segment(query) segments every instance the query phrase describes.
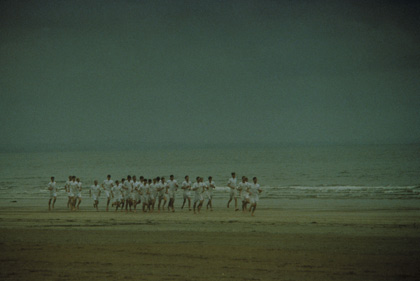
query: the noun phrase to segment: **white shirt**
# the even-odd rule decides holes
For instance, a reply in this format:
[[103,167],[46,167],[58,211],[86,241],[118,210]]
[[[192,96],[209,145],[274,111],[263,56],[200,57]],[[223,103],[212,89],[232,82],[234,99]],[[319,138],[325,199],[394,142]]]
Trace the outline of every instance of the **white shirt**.
[[227,185],[229,187],[233,190],[234,189],[237,187],[237,178],[230,178]]
[[48,185],[48,189],[49,189],[51,194],[56,193],[57,189],[56,188],[56,182],[50,182]]
[[214,181],[207,181],[205,184],[205,185],[207,189],[210,194],[212,193],[213,189],[215,189],[215,185]]
[[108,179],[104,180],[103,184],[104,188],[108,191],[111,191],[111,189],[114,184],[113,180],[109,179],[111,180],[106,180]]
[[67,182],[66,180],[65,189],[67,192],[70,192],[70,186],[71,182],[69,179]]
[[250,185],[249,192],[251,196],[255,196],[259,194],[259,191],[261,191],[260,185],[257,182],[256,184],[252,183]]
[[131,187],[132,189],[131,183],[129,181],[125,181],[123,185],[123,189],[125,194],[129,194],[131,191]]
[[144,185],[143,183],[140,187],[140,194],[144,196],[146,196],[148,192],[149,188],[149,185],[147,184]]
[[159,194],[163,195],[166,191],[167,184],[162,182],[159,182],[158,184],[158,188],[162,188],[163,189],[159,191]]
[[136,181],[136,182],[133,183],[133,186],[134,192],[138,192],[140,191],[140,187],[143,185],[141,183]]
[[149,192],[154,195],[155,195],[157,191],[156,189],[156,185],[157,184],[153,183],[149,185]]
[[169,186],[169,191],[171,192],[175,192],[177,189],[177,181],[175,180],[168,180],[167,183],[168,188]]
[[78,193],[78,183],[76,181],[72,181],[70,184],[70,191],[74,194]]
[[188,181],[184,181],[182,184],[182,185],[184,192],[185,193],[189,192],[191,189],[191,183],[190,181],[186,182]]
[[120,183],[118,186],[114,185],[112,189],[112,190],[114,197],[118,197],[117,198],[122,195],[122,186],[124,186]]
[[247,182],[243,182],[241,181],[238,185],[237,190],[238,188],[238,191],[242,194],[244,194],[244,191],[245,193],[248,187],[248,183]]
[[92,185],[91,188],[91,193],[97,197],[98,197],[101,190],[99,185]]

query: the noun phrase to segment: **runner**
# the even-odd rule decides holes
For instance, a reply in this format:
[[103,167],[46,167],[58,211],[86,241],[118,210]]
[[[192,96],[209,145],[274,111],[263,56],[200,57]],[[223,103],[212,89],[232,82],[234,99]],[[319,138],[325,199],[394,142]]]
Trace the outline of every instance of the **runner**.
[[230,198],[227,204],[227,208],[229,208],[230,201],[231,202],[234,198],[235,204],[235,211],[236,211],[240,210],[237,207],[237,181],[235,172],[231,172],[232,178],[230,178],[227,185],[230,189]]
[[101,188],[98,184],[98,182],[96,179],[94,182],[94,185],[92,185],[89,191],[89,196],[93,198],[94,202],[93,206],[98,212],[99,195],[100,197],[101,192]]
[[173,175],[170,175],[170,178],[167,183],[168,189],[168,198],[169,196],[168,211],[171,207],[173,213],[174,211],[175,213],[174,203],[175,199],[175,195],[178,187],[177,181],[175,180]]
[[257,178],[255,176],[253,179],[253,183],[251,184],[249,188],[250,200],[251,205],[249,209],[249,212],[250,210],[252,216],[254,216],[254,214],[257,204],[259,200],[259,195],[262,191],[260,186],[257,182]]
[[111,200],[111,191],[114,184],[113,180],[111,180],[111,175],[107,175],[107,179],[103,181],[102,187],[105,191],[106,196],[107,198],[107,202],[106,211],[110,210],[109,209],[109,205]]
[[182,205],[181,209],[183,209],[186,202],[188,199],[188,207],[190,212],[191,210],[191,182],[189,181],[189,177],[187,174],[185,177],[185,181],[182,183],[183,195],[184,200]]
[[212,201],[213,191],[215,188],[215,184],[213,180],[212,182],[212,176],[210,176],[209,175],[208,180],[205,184],[206,190],[206,197],[208,200],[207,206],[206,206],[208,211],[209,207],[210,207],[210,211],[213,211],[212,206]]
[[[50,196],[48,205],[49,207],[49,212],[52,209],[54,209],[54,205],[56,201],[57,193],[56,183],[54,179],[56,178],[52,177],[51,176],[51,180],[48,185],[48,189],[50,192]],[[51,207],[51,201],[52,203],[52,208]]]

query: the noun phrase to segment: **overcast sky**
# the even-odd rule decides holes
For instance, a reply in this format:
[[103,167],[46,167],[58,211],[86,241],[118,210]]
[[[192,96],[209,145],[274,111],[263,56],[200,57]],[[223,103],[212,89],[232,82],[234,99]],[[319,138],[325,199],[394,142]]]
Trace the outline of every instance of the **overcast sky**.
[[0,1],[0,150],[12,150],[63,147],[126,147],[156,144],[310,143],[403,143],[420,142],[420,6],[417,1],[143,1],[13,1]]

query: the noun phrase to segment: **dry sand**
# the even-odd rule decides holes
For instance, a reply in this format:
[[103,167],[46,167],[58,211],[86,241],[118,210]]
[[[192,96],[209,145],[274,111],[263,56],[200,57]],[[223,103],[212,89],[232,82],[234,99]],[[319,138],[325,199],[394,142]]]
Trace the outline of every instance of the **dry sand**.
[[255,217],[225,208],[217,208],[214,212],[204,211],[197,216],[185,210],[172,213],[146,214],[142,213],[96,212],[90,209],[77,212],[68,212],[65,208],[57,209],[52,212],[44,211],[45,207],[24,207],[9,204],[0,206],[1,259],[0,266],[0,280],[382,280],[420,280],[420,209],[410,208],[328,210],[324,209],[258,209]]

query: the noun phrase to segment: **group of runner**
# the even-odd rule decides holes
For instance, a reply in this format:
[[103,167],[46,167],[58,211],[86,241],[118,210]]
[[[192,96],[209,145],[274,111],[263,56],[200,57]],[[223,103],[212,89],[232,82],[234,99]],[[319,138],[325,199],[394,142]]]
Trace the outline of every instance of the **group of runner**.
[[[165,210],[166,206],[169,211],[175,212],[174,206],[176,191],[180,188],[183,190],[183,203],[181,209],[188,203],[189,211],[194,210],[194,213],[200,212],[205,200],[207,200],[206,209],[213,210],[212,202],[213,196],[213,191],[216,187],[211,175],[206,182],[202,177],[196,177],[195,182],[191,183],[188,174],[180,186],[171,174],[167,182],[164,177],[158,177],[151,179],[147,179],[142,176],[138,179],[129,175],[125,178],[114,182],[111,178],[109,174],[100,186],[96,179],[89,190],[89,196],[93,198],[93,206],[98,211],[99,197],[104,191],[107,199],[106,211],[108,211],[110,206],[115,207],[115,211],[136,211],[139,204],[141,204],[143,212],[154,212],[156,203],[158,211]],[[235,211],[239,211],[238,204],[238,198],[242,203],[242,211],[249,210],[253,216],[259,198],[258,194],[262,191],[256,177],[253,178],[253,182],[249,183],[247,178],[243,176],[241,182],[237,184],[236,174],[232,173],[227,185],[230,189],[230,198],[227,204],[228,209],[232,199],[235,203]],[[78,210],[82,200],[82,184],[77,176],[69,176],[68,180],[65,184],[64,189],[68,196],[67,206],[71,211]],[[50,191],[49,210],[54,207],[57,195],[57,189],[54,177],[51,177],[51,181],[48,185],[48,190]],[[248,203],[250,206],[248,210]]]

